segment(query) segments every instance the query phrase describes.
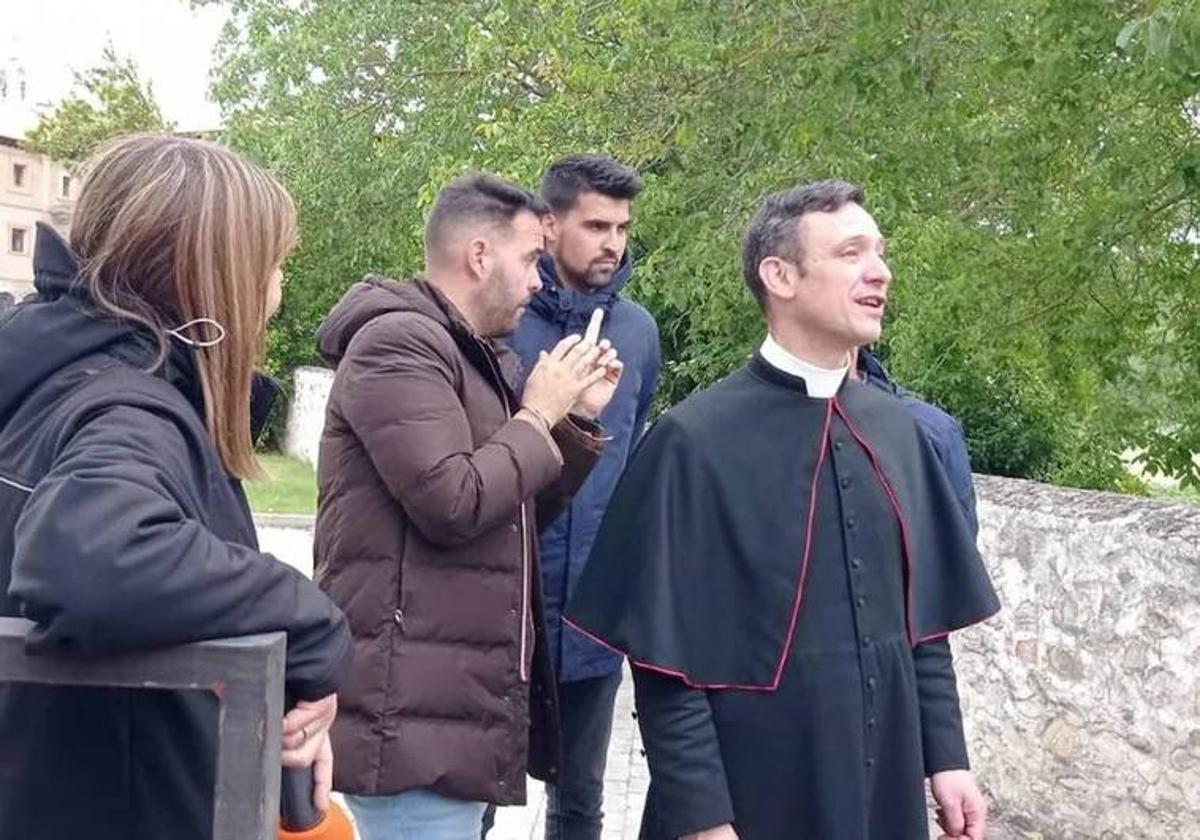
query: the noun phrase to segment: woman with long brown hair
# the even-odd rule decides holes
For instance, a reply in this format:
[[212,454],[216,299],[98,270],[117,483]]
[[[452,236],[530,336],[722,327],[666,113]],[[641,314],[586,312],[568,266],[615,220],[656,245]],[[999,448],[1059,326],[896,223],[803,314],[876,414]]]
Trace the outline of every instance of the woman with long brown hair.
[[[78,656],[105,655],[277,629],[288,632],[286,689],[299,703],[284,722],[284,764],[314,767],[320,804],[327,800],[331,761],[327,731],[336,710],[335,689],[349,657],[350,641],[343,615],[301,573],[257,549],[254,527],[239,480],[258,474],[252,442],[275,390],[254,368],[262,355],[267,321],[280,303],[281,263],[296,243],[295,209],[285,190],[265,171],[218,145],[163,135],[137,135],[114,141],[91,161],[78,199],[69,244],[50,228],[39,225],[35,257],[36,298],[0,317],[0,615],[33,620],[29,651]],[[210,838],[218,704],[208,692],[171,692],[0,685],[0,836],[37,840],[80,838]]]

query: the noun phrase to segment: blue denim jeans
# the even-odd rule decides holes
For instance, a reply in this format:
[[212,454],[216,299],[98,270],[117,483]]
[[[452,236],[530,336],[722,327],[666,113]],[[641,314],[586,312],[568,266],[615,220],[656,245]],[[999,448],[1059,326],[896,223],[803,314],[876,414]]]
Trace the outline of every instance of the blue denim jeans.
[[375,796],[346,795],[345,800],[354,819],[359,836],[364,840],[479,840],[480,827],[486,803],[451,799],[421,788],[393,795]]

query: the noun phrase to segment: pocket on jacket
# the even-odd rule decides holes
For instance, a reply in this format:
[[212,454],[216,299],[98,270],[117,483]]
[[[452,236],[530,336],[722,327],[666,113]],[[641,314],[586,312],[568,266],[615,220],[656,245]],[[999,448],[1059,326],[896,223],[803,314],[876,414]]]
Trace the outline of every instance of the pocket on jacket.
[[320,589],[346,614],[352,636],[357,639],[377,636],[389,631],[396,622],[395,616],[400,596],[401,562],[394,557],[374,556],[359,556],[349,560],[342,560],[335,566],[328,567],[319,580]]

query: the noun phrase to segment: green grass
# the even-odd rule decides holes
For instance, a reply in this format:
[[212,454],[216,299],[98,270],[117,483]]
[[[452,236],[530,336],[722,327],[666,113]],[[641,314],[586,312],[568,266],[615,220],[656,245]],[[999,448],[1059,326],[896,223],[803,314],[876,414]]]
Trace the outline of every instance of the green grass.
[[[259,460],[268,475],[263,481],[246,482],[245,487],[251,508],[256,513],[315,515],[316,510],[317,484],[315,470],[305,462],[276,453],[267,454],[259,453]],[[1200,505],[1200,489],[1184,489],[1152,485],[1148,488],[1150,497],[1167,501],[1184,502]]]
[[1193,488],[1187,488],[1152,486],[1150,489],[1150,495],[1154,498],[1165,500],[1180,502],[1187,502],[1200,505],[1200,490]]
[[316,514],[317,486],[315,471],[305,462],[278,454],[259,454],[259,459],[268,477],[260,481],[246,482],[245,487],[251,509],[257,513],[294,514]]

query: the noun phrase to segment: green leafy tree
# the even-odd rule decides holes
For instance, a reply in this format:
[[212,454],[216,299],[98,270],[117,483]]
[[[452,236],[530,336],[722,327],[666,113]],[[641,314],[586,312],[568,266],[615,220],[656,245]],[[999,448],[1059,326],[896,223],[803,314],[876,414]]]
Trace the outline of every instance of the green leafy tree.
[[74,91],[49,112],[41,116],[35,127],[28,132],[26,140],[30,148],[68,165],[79,165],[98,145],[111,138],[128,132],[169,129],[154,98],[151,83],[140,80],[136,67],[131,60],[120,58],[110,44],[105,47],[100,65],[77,75]]
[[[441,184],[466,168],[490,169],[532,185],[550,160],[570,150],[602,150],[638,167],[648,184],[638,203],[632,248],[640,266],[632,290],[658,317],[668,360],[661,401],[668,404],[731,370],[761,341],[761,321],[740,277],[740,233],[761,194],[812,177],[840,177],[862,183],[887,237],[895,283],[882,353],[897,379],[963,419],[977,470],[1097,487],[1131,486],[1118,454],[1135,446],[1151,468],[1200,484],[1190,453],[1200,451],[1200,303],[1197,299],[1197,83],[1187,4],[1158,5],[1110,0],[980,0],[974,3],[830,0],[761,2],[680,0],[470,0],[449,4],[361,0],[300,4],[282,0],[233,0],[215,91],[227,114],[230,141],[277,169],[291,186],[301,208],[303,235],[269,353],[277,373],[313,360],[312,330],[349,283],[368,270],[408,276],[419,268],[421,217]],[[1163,24],[1171,34],[1167,58],[1147,45]]]

